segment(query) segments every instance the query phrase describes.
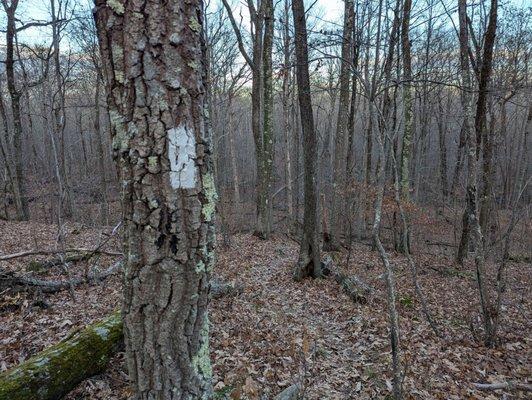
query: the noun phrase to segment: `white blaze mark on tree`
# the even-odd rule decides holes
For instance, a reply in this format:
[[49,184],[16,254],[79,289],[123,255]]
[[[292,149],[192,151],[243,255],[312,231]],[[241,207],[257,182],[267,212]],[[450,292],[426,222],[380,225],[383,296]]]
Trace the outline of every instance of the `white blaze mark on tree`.
[[196,187],[197,177],[197,168],[195,162],[196,157],[195,140],[194,134],[186,126],[182,125],[178,127],[167,130],[168,140],[168,157],[170,161],[170,181],[172,188],[177,189],[177,188],[188,189]]

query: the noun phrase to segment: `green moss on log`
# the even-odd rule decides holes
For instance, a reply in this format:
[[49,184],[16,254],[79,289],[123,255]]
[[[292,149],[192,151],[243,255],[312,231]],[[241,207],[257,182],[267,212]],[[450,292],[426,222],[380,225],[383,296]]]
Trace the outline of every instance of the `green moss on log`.
[[82,381],[87,378],[103,371],[109,360],[121,346],[123,337],[121,316],[119,310],[102,321],[89,326],[13,368],[0,374],[0,400],[53,400],[60,399]]

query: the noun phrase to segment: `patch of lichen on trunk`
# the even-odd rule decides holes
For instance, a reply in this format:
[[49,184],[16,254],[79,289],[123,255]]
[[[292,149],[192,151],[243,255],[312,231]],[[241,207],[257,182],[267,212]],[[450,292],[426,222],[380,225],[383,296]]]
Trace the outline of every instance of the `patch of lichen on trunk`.
[[83,380],[102,371],[106,366],[109,360],[120,346],[122,342],[122,322],[120,312],[116,312],[101,322],[91,325],[43,351],[19,365],[0,374],[0,400],[53,400],[61,398]]
[[199,333],[201,342],[200,347],[196,355],[193,356],[192,363],[193,367],[197,374],[201,376],[203,380],[205,380],[206,384],[209,385],[212,378],[212,367],[210,359],[209,350],[209,320],[207,315],[206,315],[201,329]]
[[216,207],[216,202],[218,198],[215,186],[214,178],[211,173],[206,173],[203,178],[203,188],[205,196],[207,201],[203,205],[202,212],[206,222],[210,222],[214,216]]

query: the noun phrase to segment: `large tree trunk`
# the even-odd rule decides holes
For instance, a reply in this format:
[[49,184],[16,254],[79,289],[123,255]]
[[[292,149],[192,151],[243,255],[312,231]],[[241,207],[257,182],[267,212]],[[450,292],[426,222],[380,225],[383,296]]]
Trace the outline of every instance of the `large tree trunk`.
[[119,349],[122,343],[122,323],[119,311],[98,323],[89,326],[81,331],[71,335],[57,344],[48,348],[40,353],[19,365],[0,374],[0,400],[55,400],[60,399],[82,381],[87,378],[103,371],[112,355]]
[[208,287],[214,259],[214,218],[216,194],[211,162],[211,138],[206,121],[205,52],[203,29],[203,2],[199,0],[173,0],[165,2],[130,2],[97,0],[95,15],[107,86],[113,142],[122,181],[123,203],[125,271],[125,289],[123,311],[126,358],[135,399],[202,399],[211,397],[211,367],[209,357]]
[[308,56],[307,33],[303,0],[292,0],[292,6],[295,34],[296,58],[297,65],[296,70],[298,89],[298,96],[302,129],[304,141],[304,194],[305,200],[302,238],[298,262],[294,270],[294,279],[300,280],[308,276],[316,278],[321,276],[320,244],[319,237],[317,184],[318,146],[314,126],[314,122],[310,91],[310,83],[308,65]]

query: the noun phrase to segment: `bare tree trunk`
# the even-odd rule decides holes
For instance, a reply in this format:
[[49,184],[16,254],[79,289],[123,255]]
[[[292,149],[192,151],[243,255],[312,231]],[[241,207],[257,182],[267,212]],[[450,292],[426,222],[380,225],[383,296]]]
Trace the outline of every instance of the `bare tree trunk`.
[[97,162],[101,188],[100,211],[100,220],[103,225],[107,225],[109,222],[109,208],[108,191],[105,167],[105,154],[103,142],[103,134],[101,129],[100,116],[100,98],[101,76],[98,71],[96,78],[95,100],[94,128],[96,136]]
[[390,337],[392,352],[393,384],[393,392],[395,400],[402,400],[402,372],[400,352],[398,316],[396,306],[395,283],[393,269],[390,263],[389,258],[380,240],[379,234],[382,215],[382,205],[386,178],[385,174],[386,166],[386,155],[389,150],[386,145],[387,139],[387,130],[380,133],[378,139],[380,163],[378,163],[377,178],[377,195],[375,203],[375,213],[372,232],[374,242],[376,246],[385,269],[385,274],[387,289],[387,298],[390,332]]
[[107,87],[113,143],[122,182],[123,202],[125,271],[123,312],[126,358],[135,399],[208,399],[212,395],[209,353],[209,323],[207,313],[209,282],[214,259],[214,221],[216,194],[211,159],[211,138],[206,121],[205,50],[203,27],[203,1],[172,0],[165,2],[130,2],[97,0],[95,16]]
[[308,65],[307,33],[303,0],[292,0],[292,8],[295,31],[296,61],[296,69],[298,89],[298,95],[302,128],[304,139],[304,154],[305,182],[304,186],[305,200],[303,230],[298,262],[294,270],[294,279],[300,280],[308,276],[315,278],[321,277],[321,266],[319,232],[318,222],[319,218],[317,187],[318,176],[317,172],[318,158],[318,146],[314,126],[314,122],[310,92],[310,83]]
[[[11,192],[15,203],[15,207],[17,211],[21,208],[21,199],[19,191],[18,193],[19,187],[14,178],[15,174],[11,159],[8,155],[13,153],[10,151],[9,130],[9,126],[2,93],[0,91],[0,116],[2,119],[2,124],[3,132],[0,136],[0,149],[3,162],[5,166],[5,175],[2,177],[5,178],[4,187],[6,196],[8,191],[8,186],[10,186]],[[2,203],[5,209],[4,212],[5,219],[8,219],[7,200]]]
[[272,61],[274,14],[273,0],[267,0],[260,2],[257,10],[252,0],[248,1],[248,6],[252,28],[252,58],[247,53],[241,33],[227,0],[221,0],[228,14],[231,24],[236,36],[240,52],[252,70],[252,85],[251,92],[252,114],[252,128],[255,145],[255,151],[257,175],[257,195],[256,199],[257,215],[257,223],[255,231],[256,236],[267,239],[272,231],[272,210],[271,183],[274,151],[272,114],[273,110]]
[[[462,82],[462,101],[464,112],[467,143],[468,175],[466,198],[466,206],[463,219],[467,224],[468,229],[463,231],[462,235],[461,246],[468,241],[463,238],[471,235],[474,240],[476,272],[485,332],[485,341],[487,345],[493,345],[493,325],[492,314],[493,310],[487,286],[484,259],[484,249],[482,233],[478,217],[477,196],[477,142],[474,131],[470,127],[470,118],[472,114],[471,95],[471,87],[468,56],[468,42],[467,21],[466,0],[459,0],[458,4],[459,10],[460,34],[460,59]],[[484,129],[484,121],[485,117],[479,108],[484,110],[485,105],[481,98],[487,87],[491,71],[492,52],[494,44],[497,18],[497,0],[491,0],[490,16],[485,38],[484,52],[481,71],[479,90],[479,98],[477,102],[477,112],[475,120],[475,131]],[[462,255],[459,248],[459,256]]]
[[354,178],[355,160],[354,156],[355,150],[355,120],[357,104],[357,77],[359,65],[361,36],[361,29],[359,29],[357,25],[358,13],[358,7],[356,13],[354,10],[352,29],[353,29],[352,40],[353,44],[352,67],[353,69],[351,87],[351,96],[349,114],[347,129],[348,141],[347,147],[346,174],[346,181],[349,187],[354,183]]
[[342,210],[345,205],[345,177],[347,149],[346,148],[346,139],[348,123],[349,101],[350,65],[352,58],[354,14],[354,5],[352,0],[345,0],[343,35],[341,58],[339,84],[340,95],[335,140],[333,179],[333,207],[331,215],[332,219],[331,226],[331,244],[332,248],[338,248],[340,243],[340,236],[342,235],[344,226],[343,221],[345,217],[343,210]]
[[[478,229],[481,229],[478,213],[477,196],[477,164],[479,156],[479,138],[481,138],[486,127],[486,103],[488,87],[492,69],[493,49],[495,41],[495,37],[497,20],[497,0],[491,0],[491,5],[488,26],[485,34],[484,43],[484,49],[481,66],[479,80],[478,96],[475,119],[475,132],[471,133],[474,137],[475,143],[468,143],[468,184],[466,192],[466,205],[463,216],[463,225],[462,234],[459,247],[457,254],[457,262],[461,264],[465,259],[469,242],[472,235],[477,235],[475,226],[470,223],[479,224]],[[461,33],[460,40],[466,42],[460,45],[468,46],[468,38],[467,27],[464,27],[465,33]],[[466,87],[461,91],[471,90],[470,77],[467,82],[462,84]],[[469,148],[474,145],[475,160],[470,160],[471,152]],[[469,61],[465,60],[461,68],[467,67],[467,71],[469,71]],[[465,127],[466,131],[465,135],[467,141],[469,127]],[[477,247],[479,243],[476,236],[474,242]],[[469,115],[464,107],[465,119]],[[464,15],[465,23],[467,23],[467,15]],[[480,250],[476,249],[477,255]],[[465,39],[461,36],[465,34]],[[466,102],[471,103],[471,99]],[[482,236],[482,232],[478,233]]]
[[[447,127],[444,121],[444,114],[445,116],[443,105],[443,99],[439,98],[439,106],[440,116],[438,121],[439,139],[439,149],[440,161],[439,165],[440,169],[440,177],[442,194],[443,204],[446,200],[448,195],[447,162],[447,148],[446,139]],[[447,114],[449,114],[450,104],[450,97],[447,104]]]
[[494,173],[493,169],[494,159],[494,152],[495,116],[492,114],[488,129],[484,128],[483,132],[482,149],[483,154],[482,163],[482,172],[481,176],[482,180],[482,187],[479,200],[480,205],[479,216],[479,222],[486,241],[489,236],[490,224],[490,218],[492,207],[492,194],[494,183]]
[[293,202],[292,179],[291,150],[291,143],[292,133],[290,121],[290,109],[289,105],[290,101],[290,70],[289,66],[290,62],[290,46],[289,13],[290,4],[288,0],[285,0],[284,8],[283,45],[283,89],[282,93],[283,115],[283,119],[285,138],[284,148],[285,166],[286,204],[287,202],[287,213],[289,221],[289,231],[291,230],[294,222]]
[[82,172],[84,176],[89,176],[89,171],[87,151],[86,144],[85,136],[83,129],[82,112],[80,111],[79,110],[76,119],[76,127],[78,132],[80,136],[80,140],[82,149],[83,164],[82,168]]
[[411,49],[409,36],[410,22],[410,15],[412,4],[412,0],[404,0],[401,33],[401,39],[403,63],[403,93],[404,115],[404,130],[401,155],[401,167],[400,182],[401,196],[403,200],[408,201],[410,197],[410,170],[411,152],[413,133],[413,107],[411,81],[412,77],[411,56]]
[[451,189],[454,195],[457,190],[460,177],[463,166],[463,151],[466,145],[466,140],[464,122],[462,124],[460,131],[459,138],[459,142],[456,154],[457,160],[456,162],[452,180]]
[[6,48],[5,65],[7,81],[7,86],[11,102],[11,109],[13,121],[13,158],[14,170],[12,176],[12,183],[17,215],[17,219],[21,220],[25,220],[29,219],[29,209],[28,205],[26,183],[23,174],[23,165],[24,161],[22,157],[22,127],[20,103],[21,93],[16,87],[14,59],[14,43],[16,32],[15,19],[15,15],[19,0],[11,2],[11,6],[7,6],[7,2],[3,3],[7,18],[6,41]]
[[272,179],[274,155],[273,109],[273,84],[272,79],[273,75],[272,64],[273,38],[274,34],[274,11],[273,0],[264,0],[264,31],[262,64],[263,90],[263,115],[262,143],[261,166],[262,172],[258,175],[262,177],[262,181],[259,184],[259,199],[260,203],[259,222],[257,233],[262,238],[267,239],[271,235],[273,220],[272,187]]
[[[52,20],[52,37],[54,50],[53,54],[55,85],[55,90],[52,97],[53,125],[54,134],[56,141],[59,145],[59,173],[57,177],[58,181],[59,197],[59,214],[64,213],[66,217],[71,217],[73,213],[72,192],[66,169],[65,142],[65,131],[66,117],[64,87],[64,78],[61,74],[60,51],[60,31],[62,27],[58,15],[61,10],[56,10],[56,0],[50,0]],[[60,1],[59,6],[63,6]],[[61,215],[58,220],[61,220]]]
[[234,126],[234,112],[232,109],[232,96],[228,102],[228,125],[229,147],[229,156],[231,164],[232,177],[233,185],[233,218],[235,218],[238,227],[240,223],[241,206],[240,185],[240,181],[238,167],[236,157],[236,152],[234,139],[235,135]]

